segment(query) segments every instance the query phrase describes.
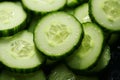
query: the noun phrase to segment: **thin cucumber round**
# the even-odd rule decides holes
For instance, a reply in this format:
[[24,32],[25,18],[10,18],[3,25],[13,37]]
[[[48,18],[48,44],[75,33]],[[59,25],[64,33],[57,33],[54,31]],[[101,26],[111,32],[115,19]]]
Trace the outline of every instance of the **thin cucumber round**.
[[104,70],[108,65],[111,59],[111,54],[110,47],[107,45],[106,45],[102,52],[100,57],[96,63],[96,67],[95,65],[91,70],[88,70],[88,73],[91,73],[89,74],[94,73],[95,74],[100,72]]
[[26,21],[27,19],[27,15],[25,11],[23,10],[22,6],[17,4],[18,3],[13,2],[9,2],[5,1],[6,2],[0,2],[0,36],[9,36],[14,34],[25,28]]
[[5,69],[8,69],[12,71],[21,72],[30,72],[36,70],[42,65],[45,60],[45,57],[41,54],[39,53],[34,44],[33,39],[33,35],[32,33],[25,30],[26,31],[22,31],[14,35],[15,36],[1,38],[0,41],[0,51],[1,49],[0,56],[1,61],[7,68]]
[[90,16],[92,20],[100,25],[105,29],[112,31],[120,31],[120,0],[98,0],[100,1],[96,0],[90,0],[89,4],[89,8]]
[[54,12],[52,13],[51,13],[42,18],[38,23],[38,24],[35,29],[34,32],[34,40],[37,47],[42,53],[52,59],[59,59],[72,53],[77,47],[80,43],[83,35],[83,30],[82,26],[76,18],[71,15],[64,12]]
[[82,42],[78,49],[72,54],[74,55],[69,56],[71,57],[66,58],[66,64],[72,69],[80,71],[89,69],[97,60],[101,53],[104,41],[104,37],[103,32],[96,24],[92,23],[85,23],[84,22],[83,27],[85,34],[83,38]]
[[74,16],[82,23],[89,22],[91,22],[91,20],[89,16],[88,7],[88,3],[85,3],[81,5],[76,8],[74,12]]
[[22,2],[25,7],[26,8],[31,11],[35,12],[36,13],[44,13],[49,12],[56,11],[64,7],[66,3],[66,0],[22,0]]

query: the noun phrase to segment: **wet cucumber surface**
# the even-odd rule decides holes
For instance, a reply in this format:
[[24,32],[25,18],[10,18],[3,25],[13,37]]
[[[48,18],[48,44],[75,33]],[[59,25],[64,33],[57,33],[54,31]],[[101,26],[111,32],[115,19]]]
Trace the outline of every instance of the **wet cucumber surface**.
[[[120,14],[120,0],[70,0],[70,4],[66,2],[68,2],[68,0],[56,0],[57,1],[51,0],[44,0],[37,4],[43,4],[41,10],[45,5],[47,9],[43,9],[43,11],[35,11],[30,9],[32,3],[29,4],[28,0],[0,0],[0,3],[5,2],[13,2],[19,6],[21,6],[24,10],[28,18],[19,25],[17,25],[17,29],[16,27],[11,29],[3,30],[4,32],[0,33],[2,37],[0,37],[0,42],[1,41],[6,42],[3,40],[1,40],[2,38],[7,36],[6,43],[9,43],[9,39],[16,34],[21,31],[26,30],[33,34],[33,38],[35,38],[35,32],[36,26],[39,26],[37,22],[43,21],[41,19],[47,15],[47,16],[57,12],[63,12],[67,15],[69,15],[67,18],[63,19],[59,17],[56,17],[60,22],[56,21],[55,16],[46,20],[48,20],[49,24],[48,24],[45,19],[43,25],[48,25],[46,26],[50,28],[46,31],[44,28],[45,37],[42,41],[46,42],[50,42],[47,44],[51,46],[49,47],[54,47],[62,45],[63,45],[66,49],[66,45],[64,46],[63,43],[67,44],[66,43],[65,40],[69,40],[69,35],[70,35],[74,32],[70,32],[74,29],[72,25],[73,22],[76,22],[81,29],[85,26],[82,25],[87,22],[90,22],[95,24],[98,25],[105,34],[105,40],[102,51],[106,45],[109,45],[110,49],[110,55],[111,57],[109,62],[108,63],[100,72],[90,73],[90,70],[94,69],[97,65],[97,64],[100,65],[98,61],[99,61],[101,57],[101,53],[98,57],[93,65],[91,65],[89,69],[81,71],[75,71],[68,66],[65,62],[65,59],[71,55],[75,51],[78,49],[78,45],[82,45],[86,47],[82,49],[83,53],[79,55],[84,56],[86,56],[85,52],[90,48],[91,41],[89,36],[87,36],[83,39],[85,35],[85,31],[81,31],[81,37],[80,41],[77,42],[80,44],[74,44],[73,40],[76,40],[73,38],[77,36],[76,35],[72,35],[71,43],[73,43],[74,49],[67,51],[71,54],[64,55],[64,53],[59,59],[55,58],[54,59],[50,58],[44,54],[39,50],[37,46],[34,47],[41,53],[41,54],[45,59],[40,67],[39,64],[37,67],[33,68],[28,68],[31,66],[27,66],[29,67],[25,69],[17,68],[11,67],[13,68],[11,68],[3,63],[3,57],[1,57],[1,53],[5,53],[9,54],[9,53],[4,51],[0,51],[0,80],[49,80],[49,77],[53,71],[54,73],[53,75],[57,75],[50,79],[51,80],[55,79],[58,80],[63,80],[62,78],[63,78],[67,80],[120,80],[120,35],[119,37],[120,31],[119,33],[120,29],[118,26],[120,25]],[[34,56],[31,54],[26,54],[32,50],[30,46],[26,46],[29,44],[25,42],[23,40],[21,45],[21,40],[20,42],[19,40],[14,43],[12,43],[12,49],[14,53],[10,53],[11,55],[18,60],[23,59],[23,63],[21,60],[22,65],[25,65],[24,61],[28,58]],[[99,2],[103,1],[104,3],[102,6],[101,3],[100,3],[102,11],[107,18],[108,22],[110,22],[110,28],[104,24],[103,25],[104,18],[101,25],[101,23],[100,17],[99,19],[98,17],[96,21],[95,19],[96,15],[95,17],[93,14],[91,16],[92,11],[91,8],[93,8],[93,6],[97,6],[97,7],[100,6],[95,4],[91,6],[90,2],[94,1],[92,2],[97,1]],[[7,23],[11,20],[11,15],[14,16],[14,14],[9,12],[10,11],[4,10],[0,10],[0,22],[3,22],[7,25],[12,25]],[[58,65],[59,66],[60,63],[65,64],[65,67],[68,72],[64,72],[65,70],[64,71],[59,73],[54,72],[54,71]],[[65,73],[69,74],[69,70],[74,76],[74,79],[71,75],[64,77],[64,73]],[[69,25],[65,28],[64,25],[57,25],[60,23],[64,23],[64,22]],[[39,0],[32,0],[29,2],[39,2]],[[59,67],[59,70],[56,71],[61,71],[65,68]],[[53,20],[54,25],[50,24],[51,19],[52,20]],[[10,61],[8,57],[4,59],[6,60],[6,59],[11,62],[13,61],[11,59]],[[25,63],[32,63],[31,59]],[[59,51],[56,50],[56,52],[60,52],[62,48],[60,47]],[[41,35],[41,31],[40,33],[38,29],[38,35]],[[0,25],[0,31],[3,27],[2,25],[2,28],[0,23]],[[99,16],[103,15],[101,14],[103,13],[98,13]],[[59,79],[58,75],[61,76],[63,77]],[[46,5],[50,5],[48,9]],[[116,25],[116,29],[112,27]],[[26,39],[30,40],[26,35]],[[69,43],[68,41],[67,46],[69,46],[70,42]],[[2,45],[0,49],[4,49]],[[25,7],[26,3],[29,7],[26,6]],[[69,23],[69,20],[73,21]],[[23,27],[18,27],[18,26],[25,26]],[[48,48],[45,48],[46,52]],[[7,71],[4,74],[3,71]],[[39,5],[37,5],[37,10],[38,8]],[[70,18],[71,16],[73,20],[70,19]],[[24,57],[24,56],[29,56],[25,58]],[[79,17],[80,19],[82,21],[79,21]],[[74,30],[80,30],[78,29],[80,28],[76,29]],[[23,56],[22,58],[18,56]],[[24,5],[24,1],[26,2],[25,4]],[[77,16],[74,14],[77,13]],[[86,12],[85,14],[82,12]],[[82,43],[82,39],[84,43]],[[53,25],[50,27],[48,26]],[[41,46],[44,47],[45,45]],[[21,53],[22,51],[22,54],[18,54]],[[60,2],[61,1],[61,3],[57,3]],[[36,7],[36,5],[33,6]],[[95,7],[94,8],[96,12]],[[78,15],[81,14],[81,16]],[[15,20],[18,21],[20,20]],[[8,28],[10,27],[5,27]],[[35,43],[34,39],[33,40]],[[44,41],[47,40],[49,41]]]

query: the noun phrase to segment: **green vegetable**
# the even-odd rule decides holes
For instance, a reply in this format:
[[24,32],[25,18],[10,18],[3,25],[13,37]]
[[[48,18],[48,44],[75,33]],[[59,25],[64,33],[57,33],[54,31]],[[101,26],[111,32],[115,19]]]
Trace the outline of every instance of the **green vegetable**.
[[83,30],[81,24],[76,19],[76,18],[72,17],[74,16],[68,14],[64,12],[53,12],[55,13],[51,13],[42,18],[38,23],[38,24],[35,29],[34,32],[34,40],[37,47],[42,53],[52,59],[58,59],[63,58],[71,54],[77,47],[80,43],[83,35]]
[[20,72],[30,72],[35,70],[41,66],[45,60],[45,58],[42,54],[38,52],[33,41],[33,34],[27,31],[22,31],[18,33],[13,36],[9,37],[4,37],[0,39],[0,51],[1,49],[0,56],[1,62],[9,69],[13,71]]

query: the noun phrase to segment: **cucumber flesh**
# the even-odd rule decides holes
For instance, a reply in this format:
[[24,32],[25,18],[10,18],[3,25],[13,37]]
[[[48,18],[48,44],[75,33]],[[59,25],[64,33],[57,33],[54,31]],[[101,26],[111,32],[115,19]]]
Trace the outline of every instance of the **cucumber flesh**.
[[83,33],[83,30],[81,24],[76,19],[76,18],[71,15],[64,12],[53,12],[55,13],[51,13],[42,18],[36,27],[34,33],[34,40],[37,47],[41,52],[47,56],[52,59],[59,59],[69,55],[70,54],[76,49],[77,45],[79,45],[81,41]]
[[18,3],[10,2],[4,1],[6,2],[1,2],[0,5],[0,16],[1,14],[0,19],[0,36],[8,36],[16,33],[25,27],[26,26],[22,26],[26,23],[27,16],[26,12],[23,10],[22,6],[17,4]]
[[32,33],[25,30],[26,31],[22,31],[13,36],[9,37],[5,37],[0,39],[0,48],[1,52],[0,55],[1,61],[4,65],[12,70],[14,70],[20,72],[23,70],[24,71],[26,70],[31,71],[38,67],[42,65],[45,59],[43,55],[37,51],[37,50],[34,44],[33,39],[33,35]]
[[100,25],[102,25],[100,26],[108,30],[113,31],[120,31],[120,0],[98,0],[100,1],[96,0],[90,0],[89,13],[90,11],[91,19]]
[[88,3],[85,3],[81,5],[76,8],[74,12],[74,16],[82,23],[89,22],[91,22],[91,20],[89,16],[88,7]]
[[72,69],[80,71],[81,70],[86,70],[90,68],[97,60],[101,53],[104,42],[104,37],[103,32],[96,24],[92,23],[84,23],[83,26],[85,34],[83,38],[82,42],[80,46],[73,54],[74,55],[72,55],[66,59],[66,64]]
[[87,72],[94,73],[98,72],[96,73],[100,72],[107,67],[111,59],[111,54],[110,47],[107,45],[103,50],[99,59],[97,63],[96,62],[96,66],[94,67],[89,71]]
[[61,9],[63,6],[64,8],[65,3],[66,5],[66,0],[22,0],[23,5],[28,9],[34,12],[42,12],[43,13],[55,11]]

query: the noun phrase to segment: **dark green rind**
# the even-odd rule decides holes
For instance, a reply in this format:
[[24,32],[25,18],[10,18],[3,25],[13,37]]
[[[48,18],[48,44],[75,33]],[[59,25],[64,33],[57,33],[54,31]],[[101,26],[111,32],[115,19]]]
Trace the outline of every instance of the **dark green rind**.
[[15,27],[10,29],[0,30],[0,37],[4,37],[11,36],[19,32],[20,31],[21,31],[26,28],[26,21],[27,23],[26,19],[24,22],[19,25]]
[[96,67],[95,65],[91,70],[86,71],[86,74],[91,74],[95,75],[98,74],[98,75],[106,69],[110,62],[111,58],[111,54],[110,47],[107,45],[106,45],[102,52],[100,57],[96,63]]
[[14,73],[18,73],[25,74],[37,71],[41,69],[43,66],[44,68],[45,62],[46,64],[46,59],[41,63],[43,64],[40,64],[32,68],[14,68],[10,67],[3,63],[2,63],[5,70],[7,70]]
[[99,23],[95,18],[92,12],[93,12],[92,9],[93,5],[92,7],[92,1],[94,0],[89,0],[88,5],[89,3],[89,15],[93,23],[95,23],[100,26],[103,30],[104,32],[109,33],[115,32],[119,33],[120,31],[120,30],[114,30],[106,28],[104,25],[100,24]]
[[[76,45],[71,50],[65,53],[63,55],[55,56],[54,55],[51,55],[52,56],[48,55],[43,52],[40,49],[38,49],[40,52],[41,53],[48,58],[52,60],[61,60],[61,59],[65,59],[67,56],[70,56],[76,49],[79,48],[80,43],[81,44],[84,35],[83,27],[82,24],[72,15],[68,13],[66,13],[67,14],[71,15],[73,17],[76,19],[76,21],[78,21],[79,24],[82,31],[78,41],[79,40],[78,43],[76,43]],[[45,17],[48,16],[56,12],[53,12],[46,15]],[[38,25],[40,21],[43,20],[41,19],[38,21]],[[33,35],[35,35],[35,30],[34,30]],[[35,36],[34,37],[33,39],[34,39],[34,42],[35,42]],[[36,48],[38,48],[37,45],[36,45]],[[62,11],[60,11],[62,13]],[[65,13],[64,11],[63,13]],[[43,17],[43,18],[45,18]],[[36,44],[36,43],[35,43]]]
[[22,1],[22,0],[21,1],[22,5],[25,10],[30,13],[32,14],[30,15],[42,15],[43,16],[47,14],[47,13],[56,12],[54,11],[59,11],[63,10],[66,5],[67,1],[67,0],[66,1],[63,6],[62,6],[58,9],[50,11],[45,12],[47,11],[35,11],[30,9],[25,5],[24,4]]
[[[4,37],[11,36],[19,32],[20,31],[21,31],[26,28],[27,24],[28,24],[28,20],[29,18],[26,12],[25,11],[26,15],[26,19],[18,25],[14,26],[14,28],[7,29],[1,30],[0,31],[0,37]],[[18,0],[17,2],[14,3],[19,4]]]
[[[88,11],[89,9],[89,14],[91,21],[100,27],[103,31],[104,36],[105,40],[105,44],[108,43],[111,35],[114,31],[111,30],[109,30],[100,25],[95,19],[93,15],[92,14],[92,6],[93,8],[92,4],[91,6],[92,0],[89,0],[88,5],[89,3],[88,7],[89,7]],[[115,31],[116,33],[119,33],[119,31]]]
[[[106,43],[103,30],[102,29],[98,27],[101,31],[103,34],[103,43],[102,44],[100,53],[98,57],[96,57],[96,61],[88,67],[85,69],[76,69],[69,66],[67,61],[71,60],[73,58],[69,58],[75,55],[73,54],[67,58],[66,58],[65,62],[68,68],[70,69],[77,74],[88,75],[88,73],[85,73],[88,71],[92,69],[96,66],[98,61],[100,58],[102,54],[101,54],[104,48]],[[91,24],[91,22],[87,22],[82,24],[89,24],[90,23]],[[93,23],[92,23],[92,24],[97,25]],[[93,75],[92,73],[91,75]]]
[[[78,18],[79,21],[79,18],[80,17],[78,17],[74,15],[82,9],[82,7],[83,7],[87,5],[89,3],[85,3],[83,4],[82,4],[74,9],[74,14],[73,15],[77,18]],[[80,21],[82,23],[91,22],[90,16],[89,19],[89,20],[82,22]],[[89,16],[89,12],[88,11],[88,16]],[[80,13],[83,14],[85,13]]]
[[[37,50],[37,47],[36,49],[36,53],[39,59],[41,58],[39,57],[42,57],[41,61],[42,59],[41,64],[35,66],[31,68],[23,68],[11,67],[7,64],[4,63],[4,60],[1,59],[1,63],[2,63],[4,68],[7,70],[12,71],[10,72],[21,73],[27,73],[34,72],[38,70],[43,67],[44,64],[45,66],[46,61],[46,57]],[[7,41],[12,40],[13,40],[20,36],[21,36],[21,34],[25,31],[26,31],[28,30],[25,30],[21,31],[14,35],[9,37],[4,37],[0,38],[1,39],[3,39],[3,41],[7,40],[5,41],[9,40]],[[29,33],[30,33],[30,32],[29,31]]]
[[[43,59],[44,59],[41,64],[34,66],[36,67],[28,68],[16,68],[10,67],[7,65],[1,62],[3,65],[4,69],[14,73],[21,73],[21,74],[34,72],[39,70],[44,67],[45,64],[46,66],[46,58],[43,54]],[[42,56],[41,53],[40,55]],[[39,57],[39,54],[38,55]]]

